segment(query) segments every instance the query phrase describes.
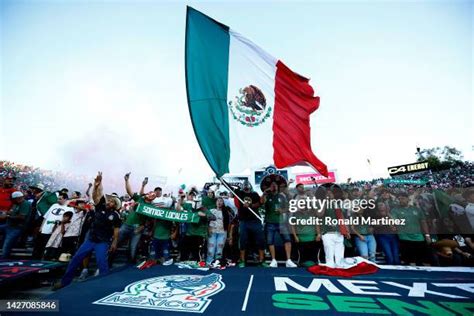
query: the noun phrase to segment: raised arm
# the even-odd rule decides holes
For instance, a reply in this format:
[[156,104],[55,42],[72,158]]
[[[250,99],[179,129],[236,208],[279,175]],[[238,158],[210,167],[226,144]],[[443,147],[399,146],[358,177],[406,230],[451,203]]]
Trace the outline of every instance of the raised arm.
[[94,204],[98,204],[103,195],[102,178],[102,172],[99,171],[95,179],[94,178],[94,183],[93,188],[92,197]]
[[145,186],[147,185],[148,181],[148,177],[145,177],[143,181],[142,180],[142,185],[139,193],[140,195],[144,195],[145,193]]
[[124,176],[125,182],[125,187],[127,194],[131,197],[133,196],[133,192],[131,188],[131,186],[129,182],[130,174],[130,172],[128,173]]
[[177,202],[175,208],[177,211],[181,211],[183,210],[184,198],[185,197],[181,196],[180,197]]
[[93,185],[91,184],[93,183],[89,183],[88,186],[88,187],[85,193],[88,199],[90,199],[91,195],[90,197],[90,191]]

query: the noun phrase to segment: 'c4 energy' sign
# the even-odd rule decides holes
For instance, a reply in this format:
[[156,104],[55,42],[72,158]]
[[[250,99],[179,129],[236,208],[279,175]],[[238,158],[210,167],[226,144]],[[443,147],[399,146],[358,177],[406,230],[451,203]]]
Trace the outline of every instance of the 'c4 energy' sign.
[[420,162],[409,164],[390,167],[389,166],[388,171],[391,176],[410,173],[418,172],[422,171],[429,170],[428,162],[427,161],[423,161],[421,162]]

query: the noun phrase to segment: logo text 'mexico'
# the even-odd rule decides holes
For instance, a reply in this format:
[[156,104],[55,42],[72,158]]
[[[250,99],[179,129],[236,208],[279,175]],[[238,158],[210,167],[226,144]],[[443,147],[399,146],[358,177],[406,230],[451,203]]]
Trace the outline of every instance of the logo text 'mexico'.
[[203,313],[211,302],[209,297],[216,294],[224,289],[225,285],[222,281],[222,276],[214,273],[209,275],[176,275],[164,276],[142,280],[128,285],[123,291],[114,293],[93,303],[96,304],[158,310],[188,312]]

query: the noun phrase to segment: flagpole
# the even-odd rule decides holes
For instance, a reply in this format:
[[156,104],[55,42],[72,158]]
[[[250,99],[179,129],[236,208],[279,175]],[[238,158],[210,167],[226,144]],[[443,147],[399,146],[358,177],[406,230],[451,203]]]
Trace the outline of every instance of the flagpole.
[[[223,185],[231,192],[232,192],[235,197],[243,204],[245,204],[245,202],[229,187],[223,179],[219,177],[220,178],[218,178],[222,185]],[[248,208],[251,212],[252,213],[260,220],[262,224],[264,223],[264,219],[257,214],[251,207],[248,207]]]

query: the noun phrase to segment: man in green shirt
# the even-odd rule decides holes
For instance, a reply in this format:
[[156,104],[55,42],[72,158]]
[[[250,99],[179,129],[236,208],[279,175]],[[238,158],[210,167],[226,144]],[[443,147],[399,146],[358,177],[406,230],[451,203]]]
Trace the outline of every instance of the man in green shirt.
[[173,260],[170,255],[169,249],[170,247],[170,243],[171,231],[173,226],[173,222],[159,219],[155,219],[154,224],[153,231],[153,235],[152,246],[154,250],[155,254],[155,262],[162,258],[163,258],[163,265],[165,266],[173,264]]
[[[318,257],[321,247],[322,249],[321,235],[317,233],[316,224],[298,224],[289,226],[290,227],[300,255],[299,264],[306,267],[312,266],[319,262]],[[299,206],[293,214],[294,218],[298,220],[304,220],[308,223],[311,219],[316,218],[317,213],[315,211],[308,209],[305,204],[304,208]],[[303,184],[300,183],[296,185],[297,194],[292,199],[297,201],[304,200],[312,197],[306,192]]]
[[[143,215],[136,213],[136,206],[132,209],[131,209],[123,224],[121,225],[119,233],[118,244],[128,239],[130,240],[130,262],[134,263],[138,244],[139,244],[145,225],[146,218]],[[124,176],[125,182],[125,188],[127,193],[137,204],[142,203],[150,203],[154,200],[156,196],[153,191],[145,195],[144,192],[145,187],[148,182],[148,178],[145,178],[142,183],[141,189],[139,194],[133,192],[129,183],[130,173],[128,173]],[[113,256],[110,256],[109,265],[113,260]]]
[[427,257],[428,251],[428,246],[431,242],[427,223],[426,223],[424,214],[421,209],[409,205],[409,198],[407,193],[401,193],[398,195],[399,205],[390,211],[391,217],[395,219],[403,219],[406,224],[397,226],[402,260],[407,264],[414,264],[421,265]]
[[213,189],[209,188],[208,192],[207,190],[207,195],[202,198],[202,205],[209,210],[216,208],[216,201],[215,192]]
[[7,220],[5,224],[0,225],[0,234],[4,234],[4,240],[2,254],[2,259],[6,259],[10,257],[11,250],[21,236],[24,230],[26,222],[30,214],[31,210],[30,205],[25,199],[23,193],[19,191],[16,191],[12,193],[11,197],[13,204],[11,209],[4,215],[2,215],[2,218]]
[[267,190],[263,194],[261,202],[264,204],[265,210],[265,219],[266,237],[272,260],[269,266],[275,269],[278,265],[276,259],[276,255],[274,243],[276,234],[278,233],[283,241],[286,255],[286,267],[294,268],[298,266],[291,260],[291,239],[288,227],[288,223],[285,223],[282,219],[282,214],[283,208],[282,206],[284,197],[279,192],[278,184],[276,182],[272,182]]
[[180,211],[197,213],[201,220],[197,223],[189,223],[187,226],[186,233],[181,244],[182,244],[180,261],[185,261],[191,258],[197,261],[204,261],[204,255],[201,253],[204,246],[205,240],[208,234],[208,226],[209,220],[215,220],[215,216],[206,208],[200,205],[199,202],[195,201],[196,193],[190,190],[185,201],[183,197],[179,200],[176,206],[176,210]]

